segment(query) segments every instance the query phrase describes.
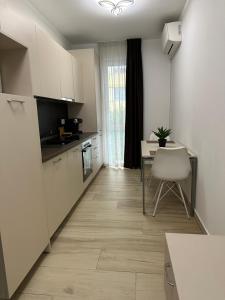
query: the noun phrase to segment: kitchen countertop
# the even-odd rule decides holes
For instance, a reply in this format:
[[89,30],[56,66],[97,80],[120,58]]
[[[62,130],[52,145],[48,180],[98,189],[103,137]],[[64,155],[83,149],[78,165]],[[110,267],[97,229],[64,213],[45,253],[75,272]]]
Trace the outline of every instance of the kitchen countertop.
[[49,146],[45,146],[41,148],[42,156],[42,161],[43,163],[69,150],[70,149],[75,147],[79,145],[86,140],[98,134],[96,133],[98,132],[88,132],[80,135],[80,139],[78,140],[76,140],[68,144],[64,145],[60,145],[56,146],[56,145]]

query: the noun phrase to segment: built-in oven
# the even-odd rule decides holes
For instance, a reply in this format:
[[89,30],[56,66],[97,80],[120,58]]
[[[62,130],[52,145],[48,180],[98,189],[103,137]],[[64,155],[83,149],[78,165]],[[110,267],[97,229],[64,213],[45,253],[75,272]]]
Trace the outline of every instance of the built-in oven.
[[92,146],[91,139],[82,143],[82,153],[83,171],[83,181],[84,181],[90,176],[93,171],[92,156]]

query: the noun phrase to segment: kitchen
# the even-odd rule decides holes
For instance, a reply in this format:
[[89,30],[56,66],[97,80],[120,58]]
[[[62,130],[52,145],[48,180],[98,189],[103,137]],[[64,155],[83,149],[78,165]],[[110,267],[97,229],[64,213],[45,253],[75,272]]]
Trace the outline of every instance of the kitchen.
[[[1,267],[0,278],[4,278],[0,291],[0,297],[11,297],[21,282],[42,252],[48,247],[51,237],[101,168],[103,163],[102,152],[101,116],[98,112],[100,103],[98,80],[95,49],[89,49],[85,51],[73,50],[71,54],[54,41],[52,37],[37,25],[33,20],[20,15],[14,11],[14,6],[1,1],[0,38],[1,68],[1,93],[0,97],[2,121],[1,132],[2,141],[1,162],[1,183],[3,187],[1,191],[1,221],[1,243],[2,247],[1,260],[5,264]],[[84,116],[91,110],[91,119]],[[84,88],[84,80],[90,82]],[[10,199],[14,199],[14,206],[10,204]],[[14,270],[15,262],[18,267]]]

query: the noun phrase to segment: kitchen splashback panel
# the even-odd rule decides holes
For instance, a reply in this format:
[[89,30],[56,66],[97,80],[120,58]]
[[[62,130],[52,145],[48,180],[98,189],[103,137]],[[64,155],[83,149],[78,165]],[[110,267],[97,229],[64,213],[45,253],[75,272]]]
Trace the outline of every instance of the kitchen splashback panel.
[[57,134],[58,134],[58,125],[57,120],[61,118],[67,118],[68,116],[68,108],[66,103],[58,101],[59,100],[51,100],[42,98],[38,98],[37,101],[38,116],[39,122],[40,137],[42,138]]

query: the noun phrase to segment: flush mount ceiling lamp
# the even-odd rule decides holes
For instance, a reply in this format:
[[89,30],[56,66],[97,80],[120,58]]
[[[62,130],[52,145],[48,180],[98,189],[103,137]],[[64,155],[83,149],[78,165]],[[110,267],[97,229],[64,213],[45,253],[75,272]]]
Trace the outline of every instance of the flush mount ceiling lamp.
[[127,0],[115,1],[107,0],[103,0],[98,2],[100,6],[104,7],[108,9],[110,9],[112,14],[117,16],[121,14],[123,11],[125,9],[130,6],[134,4],[134,0]]

